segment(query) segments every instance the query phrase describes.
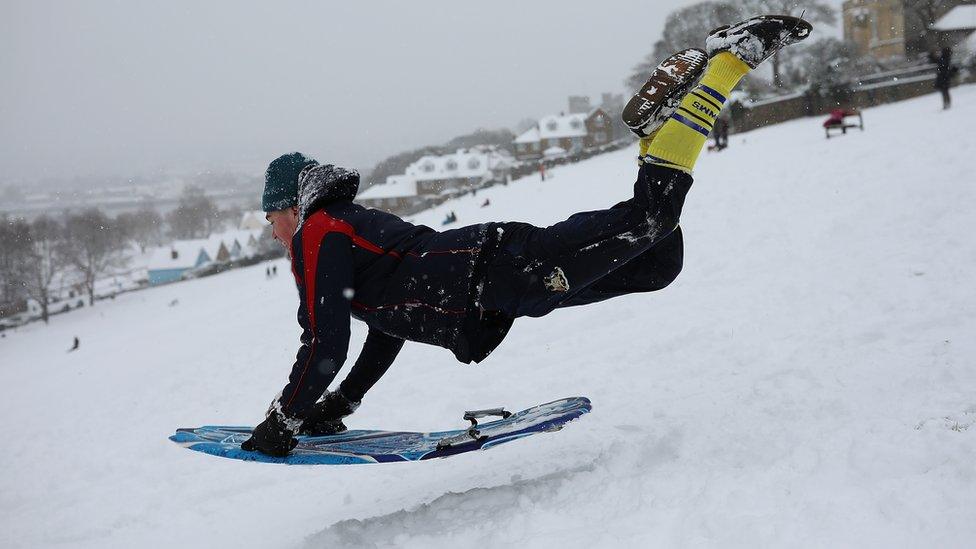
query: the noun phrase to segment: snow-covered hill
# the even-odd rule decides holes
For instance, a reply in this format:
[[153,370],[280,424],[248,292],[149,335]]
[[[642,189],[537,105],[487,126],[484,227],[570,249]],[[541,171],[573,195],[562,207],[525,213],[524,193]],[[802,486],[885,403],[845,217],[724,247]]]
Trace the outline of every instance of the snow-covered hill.
[[[733,137],[730,150],[702,157],[682,220],[686,243],[685,272],[666,290],[518,321],[508,339],[482,366],[461,366],[444,350],[412,343],[350,421],[351,426],[426,430],[459,425],[462,410],[501,405],[518,408],[577,393],[592,398],[595,411],[562,431],[478,453],[425,463],[339,467],[282,467],[222,460],[184,450],[165,439],[175,427],[208,423],[255,423],[286,379],[297,344],[296,295],[284,261],[278,278],[267,282],[262,266],[132,294],[0,338],[0,415],[4,420],[0,466],[0,547],[635,547],[658,546],[965,547],[976,538],[976,246],[976,141],[969,126],[976,117],[976,86],[955,89],[955,108],[942,113],[935,95],[866,111],[866,131],[825,141],[817,119],[799,120]],[[464,224],[499,218],[549,224],[579,210],[607,207],[627,196],[635,174],[631,150],[556,169],[545,183],[531,178],[456,201],[414,219],[435,226],[453,209]],[[82,339],[79,352],[65,353],[76,334]],[[354,323],[354,351],[366,333]]]

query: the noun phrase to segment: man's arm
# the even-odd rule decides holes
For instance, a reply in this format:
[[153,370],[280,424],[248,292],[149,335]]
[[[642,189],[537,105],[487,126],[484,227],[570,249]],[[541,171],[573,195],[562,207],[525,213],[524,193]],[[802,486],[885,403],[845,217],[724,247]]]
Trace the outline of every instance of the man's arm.
[[300,418],[323,394],[345,361],[348,349],[351,300],[348,296],[353,286],[353,272],[351,242],[348,236],[337,232],[329,232],[319,241],[303,241],[303,277],[305,301],[299,305],[299,322],[303,328],[302,343],[287,383],[274,407],[289,419]]
[[273,456],[284,457],[298,442],[292,437],[303,421],[303,417],[328,387],[345,360],[348,348],[351,294],[353,275],[351,241],[347,235],[329,231],[323,237],[313,236],[314,230],[302,235],[302,250],[292,250],[302,254],[302,281],[305,292],[300,292],[304,300],[299,306],[298,319],[303,329],[300,348],[286,386],[273,402],[265,420],[254,429],[251,437],[242,444],[242,449],[250,451],[258,450]]
[[356,362],[340,386],[340,392],[349,400],[358,403],[374,384],[383,376],[397,356],[404,343],[403,339],[391,336],[372,328],[370,328],[362,350]]

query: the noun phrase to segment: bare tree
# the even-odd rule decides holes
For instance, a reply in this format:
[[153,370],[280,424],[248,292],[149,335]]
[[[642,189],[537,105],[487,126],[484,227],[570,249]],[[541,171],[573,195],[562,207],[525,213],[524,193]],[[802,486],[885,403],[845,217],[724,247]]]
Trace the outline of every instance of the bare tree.
[[959,0],[905,0],[905,27],[906,51],[911,55],[916,55],[920,53],[932,53],[938,49],[938,36],[931,28],[937,20],[958,4]]
[[797,48],[785,51],[783,58],[783,81],[787,87],[796,87],[805,86],[822,92],[829,87],[849,84],[859,77],[880,71],[882,67],[871,55],[860,55],[856,44],[834,38],[824,38]]
[[138,211],[131,213],[121,213],[116,217],[115,226],[120,232],[123,238],[138,245],[144,250],[146,246],[159,245],[162,240],[162,232],[163,220],[159,212],[149,205],[143,205]]
[[237,229],[245,210],[239,205],[231,205],[226,208],[217,210],[216,219],[218,223],[218,230]]
[[35,300],[41,308],[41,318],[46,324],[49,320],[49,306],[52,300],[52,292],[56,294],[56,289],[52,287],[54,283],[64,272],[67,262],[62,254],[64,236],[64,228],[53,218],[46,216],[41,216],[33,221],[26,236],[29,243],[28,254],[29,261],[23,266],[22,273],[24,285],[27,295]]
[[108,217],[97,208],[90,208],[78,214],[69,215],[65,224],[67,237],[63,242],[61,251],[68,262],[81,274],[83,283],[89,296],[89,304],[94,306],[95,296],[95,283],[98,277],[108,272],[111,267],[121,266],[124,262],[124,257],[121,253],[124,241],[118,230],[113,227]]
[[25,265],[30,261],[29,224],[22,220],[12,220],[4,218],[0,224],[0,316],[21,311],[27,296],[24,281],[24,275]]
[[167,216],[171,234],[178,239],[206,238],[217,225],[216,209],[214,204],[210,198],[206,196],[202,188],[192,185],[184,187],[177,208],[171,212]]
[[539,122],[535,119],[531,118],[522,118],[516,125],[516,133],[521,134],[537,126]]
[[642,86],[655,67],[663,60],[675,52],[691,47],[703,47],[705,39],[710,31],[722,25],[733,22],[739,18],[739,10],[730,3],[724,2],[705,1],[674,11],[667,17],[661,39],[654,44],[652,53],[646,56],[632,71],[626,82],[629,88],[635,90]]
[[[836,13],[833,7],[823,0],[736,0],[735,5],[738,9],[741,17],[748,17],[765,14],[791,15],[798,16],[802,13],[803,18],[813,23],[835,24],[836,20]],[[777,52],[770,60],[774,87],[783,87],[783,80],[781,74],[781,52]]]

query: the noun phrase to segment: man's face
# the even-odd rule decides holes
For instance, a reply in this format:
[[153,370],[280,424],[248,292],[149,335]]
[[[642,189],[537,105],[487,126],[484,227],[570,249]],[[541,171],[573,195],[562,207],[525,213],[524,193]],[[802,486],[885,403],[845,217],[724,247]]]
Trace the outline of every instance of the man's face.
[[272,230],[274,239],[280,242],[291,258],[291,248],[292,238],[297,230],[298,220],[298,211],[297,207],[291,207],[281,210],[274,211],[266,213],[266,218],[272,226]]

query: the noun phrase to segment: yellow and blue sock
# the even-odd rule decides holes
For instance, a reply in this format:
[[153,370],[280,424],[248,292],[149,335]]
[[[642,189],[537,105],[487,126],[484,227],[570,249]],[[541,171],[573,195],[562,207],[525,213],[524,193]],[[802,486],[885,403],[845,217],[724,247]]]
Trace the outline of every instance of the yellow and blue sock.
[[723,52],[711,58],[699,84],[684,97],[679,107],[654,135],[640,140],[641,158],[652,163],[674,168],[690,173],[710,132],[730,93],[750,68],[745,62],[728,52]]

